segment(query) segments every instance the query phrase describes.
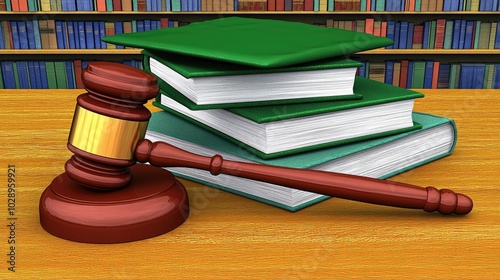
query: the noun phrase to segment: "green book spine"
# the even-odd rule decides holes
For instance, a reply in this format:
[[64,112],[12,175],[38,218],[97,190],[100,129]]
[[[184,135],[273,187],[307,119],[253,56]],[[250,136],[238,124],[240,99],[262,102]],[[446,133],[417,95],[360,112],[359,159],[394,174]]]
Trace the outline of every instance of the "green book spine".
[[474,37],[474,49],[478,49],[479,47],[479,36],[481,28],[481,22],[482,21],[478,20],[476,22],[476,28],[474,32],[475,36]]
[[412,85],[411,87],[415,89],[424,87],[425,71],[425,62],[423,61],[414,61],[413,65],[414,69],[413,70]]
[[134,11],[138,11],[138,1],[136,0],[132,0],[132,10]]
[[60,89],[68,89],[65,63],[64,61],[57,61],[55,62],[54,63],[54,67],[56,76],[56,80],[57,88]]
[[489,40],[488,49],[494,49],[495,40],[498,26],[497,22],[492,22],[491,24]]
[[328,0],[327,5],[327,11],[334,11],[334,7],[335,3],[334,5],[335,0]]
[[421,5],[422,1],[420,0],[415,0],[415,11],[417,12],[421,11]]
[[314,0],[313,5],[314,3],[314,11],[317,11],[315,12],[319,11],[320,7],[319,9],[320,3],[319,5],[320,0]]
[[493,88],[494,74],[495,73],[494,68],[495,65],[493,64],[488,64],[490,65],[486,65],[486,69],[487,73],[485,73],[486,80],[484,89],[485,88],[486,88],[490,89]]
[[171,2],[172,7],[172,11],[176,12],[177,10],[177,12],[181,11],[181,0],[172,0],[172,4]]
[[367,9],[366,4],[367,6],[366,0],[361,0],[360,3],[360,11],[367,11]]
[[385,2],[387,1],[383,0],[373,0],[371,1],[376,1],[375,11],[385,11]]
[[7,0],[5,1],[6,3],[6,11],[12,11],[12,9],[11,0]]
[[137,20],[132,20],[131,23],[132,29],[132,33],[136,33],[137,31]]
[[113,0],[106,0],[106,11],[113,11]]
[[486,64],[488,65],[485,65],[484,74],[483,83],[483,87],[481,88],[485,89],[488,88],[488,79],[490,70],[490,66],[492,65]]
[[453,21],[449,20],[447,20],[445,26],[444,44],[443,48],[446,49],[451,49],[452,45],[453,37]]
[[433,49],[435,45],[436,30],[437,22],[436,20],[432,20],[430,25],[429,40],[428,39],[429,44],[428,48],[431,49]]
[[55,63],[52,61],[46,61],[45,64],[47,78],[48,86],[49,89],[57,89],[57,81],[55,69]]
[[1,63],[0,64],[0,89],[4,89],[4,86],[3,77]]
[[488,49],[489,45],[490,37],[490,31],[492,26],[490,22],[482,22],[481,25],[481,27],[478,35],[479,39],[479,43],[478,48],[481,49]]
[[15,61],[13,64],[13,71],[15,79],[15,88],[19,89],[20,87],[18,71],[17,63]]
[[[32,1],[31,0],[27,1],[28,3],[28,11],[37,11],[37,4],[36,2],[38,1]],[[5,1],[8,2],[9,2],[9,0]]]
[[457,70],[457,64],[453,64],[455,63],[451,64],[450,69],[449,85],[449,89],[455,89],[455,82]]

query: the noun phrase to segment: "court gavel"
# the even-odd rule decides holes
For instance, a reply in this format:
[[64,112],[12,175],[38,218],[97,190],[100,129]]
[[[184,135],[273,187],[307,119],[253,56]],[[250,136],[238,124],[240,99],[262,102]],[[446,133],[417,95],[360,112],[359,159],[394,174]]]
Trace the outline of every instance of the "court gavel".
[[[98,243],[108,243],[135,240],[160,234],[176,227],[184,221],[189,213],[187,195],[182,185],[167,171],[158,167],[186,167],[207,170],[214,176],[222,173],[356,201],[406,208],[422,209],[429,212],[436,211],[440,213],[464,215],[472,211],[473,203],[468,196],[445,189],[439,190],[433,187],[424,188],[406,184],[340,173],[247,163],[225,160],[219,155],[207,157],[191,153],[162,142],[152,142],[144,138],[151,113],[143,105],[158,94],[156,78],[141,70],[117,63],[105,62],[90,62],[81,75],[87,92],[79,96],[68,141],[68,149],[74,154],[65,166],[66,172],[54,181],[42,197],[40,206],[42,225],[53,234],[70,240]],[[124,238],[116,238],[117,230],[131,232],[130,226],[145,225],[152,227],[153,219],[149,217],[138,217],[134,210],[141,208],[152,215],[165,218],[163,222],[171,224],[149,233],[136,232]],[[79,214],[72,216],[56,214],[52,204],[55,199],[60,207],[66,207]],[[96,215],[110,216],[109,211],[115,213],[107,220],[84,214],[90,209]],[[84,237],[61,228],[72,228],[75,223],[82,223],[74,229],[83,233]],[[153,198],[165,196],[164,206]],[[135,216],[127,221],[126,215]],[[121,210],[115,209],[118,205],[123,206]],[[151,164],[135,164],[138,162]],[[122,222],[116,222],[117,217]],[[66,188],[60,185],[71,186]]]

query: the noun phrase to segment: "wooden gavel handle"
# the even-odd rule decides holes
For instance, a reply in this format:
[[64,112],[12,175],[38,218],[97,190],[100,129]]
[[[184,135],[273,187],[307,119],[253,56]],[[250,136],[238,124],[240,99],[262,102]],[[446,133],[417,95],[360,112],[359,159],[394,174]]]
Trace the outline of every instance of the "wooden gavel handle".
[[219,155],[207,157],[191,153],[163,142],[152,142],[146,139],[139,142],[135,153],[136,159],[140,162],[149,162],[152,166],[171,167],[186,167],[207,170],[213,175],[217,175],[221,173],[266,182],[330,196],[369,203],[406,208],[422,209],[428,212],[437,211],[442,214],[452,214],[464,215],[472,211],[473,203],[469,197],[446,189],[438,190],[433,187],[424,188],[412,185],[352,175],[305,169],[299,169],[241,162],[225,160]]

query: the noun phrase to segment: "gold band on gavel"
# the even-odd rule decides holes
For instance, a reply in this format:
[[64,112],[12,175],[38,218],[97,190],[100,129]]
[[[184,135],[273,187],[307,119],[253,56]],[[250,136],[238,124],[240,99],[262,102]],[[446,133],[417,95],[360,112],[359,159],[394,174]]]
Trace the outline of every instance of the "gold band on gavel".
[[116,159],[133,160],[135,149],[139,140],[143,139],[147,130],[148,121],[132,121],[115,118],[110,117],[93,112],[77,105],[75,111],[73,122],[70,133],[68,142],[77,148],[95,155]]

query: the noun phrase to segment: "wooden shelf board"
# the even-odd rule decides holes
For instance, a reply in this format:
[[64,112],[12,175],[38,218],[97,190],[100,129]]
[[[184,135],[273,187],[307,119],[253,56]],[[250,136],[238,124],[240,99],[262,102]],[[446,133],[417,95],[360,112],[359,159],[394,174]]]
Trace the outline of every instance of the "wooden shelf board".
[[[0,55],[75,55],[139,55],[142,49],[2,49],[0,51]],[[406,54],[411,55],[487,55],[500,55],[500,49],[377,49],[357,53],[357,54],[384,55],[402,55]]]

